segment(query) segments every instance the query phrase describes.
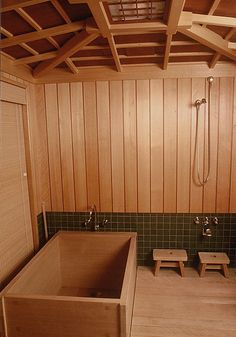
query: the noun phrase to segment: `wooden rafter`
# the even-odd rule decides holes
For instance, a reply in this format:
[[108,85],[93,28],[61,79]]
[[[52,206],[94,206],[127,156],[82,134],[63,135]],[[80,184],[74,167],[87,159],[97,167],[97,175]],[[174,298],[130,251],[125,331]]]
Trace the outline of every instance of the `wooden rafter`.
[[177,28],[179,23],[182,11],[184,6],[185,0],[172,0],[169,7],[169,13],[167,23],[167,36],[166,43],[164,60],[163,69],[166,69],[168,64],[169,57],[171,46],[172,36],[177,32]]
[[89,6],[92,13],[101,32],[105,37],[107,37],[110,48],[116,65],[117,71],[121,72],[123,70],[122,69],[119,58],[116,48],[114,39],[109,29],[109,22],[107,17],[102,3],[100,2],[94,2],[93,0],[89,0]]
[[6,12],[7,11],[14,10],[16,9],[25,7],[35,5],[41,3],[49,1],[47,0],[27,0],[29,1],[21,0],[2,0],[1,2],[0,13]]
[[183,34],[216,51],[223,55],[224,55],[233,60],[236,61],[236,53],[229,49],[228,46],[228,42],[219,35],[212,31],[206,28],[200,26],[200,25],[195,24],[189,29],[181,29],[180,27],[179,31]]
[[57,51],[53,51],[51,52],[40,54],[33,56],[24,57],[16,60],[14,62],[15,65],[24,64],[28,64],[45,60],[50,59],[56,57],[57,53]]
[[236,50],[236,42],[229,42],[228,45],[229,48],[232,49]]
[[48,71],[53,69],[58,65],[74,54],[84,46],[88,44],[98,37],[99,35],[98,33],[94,33],[90,34],[85,31],[81,31],[83,32],[78,33],[67,42],[63,45],[63,46],[58,52],[55,58],[46,61],[41,63],[37,66],[33,72],[33,76],[37,77],[41,76],[48,72]]
[[[33,55],[38,55],[39,53],[35,50],[29,46],[25,43],[20,43],[19,45],[24,49]],[[12,34],[8,31],[5,29],[1,27],[0,28],[0,32],[5,35],[5,36],[9,38],[13,37],[13,34]]]
[[165,52],[164,59],[163,68],[164,70],[167,69],[170,53],[171,45],[172,38],[172,34],[167,34],[167,36],[165,48]]
[[115,61],[116,67],[119,72],[123,71],[122,70],[122,68],[120,62],[118,53],[116,48],[114,39],[112,35],[108,36],[108,41],[110,46],[114,61]]
[[[109,29],[112,34],[117,35],[138,34],[162,32],[166,32],[169,26],[161,21],[156,21],[154,22],[147,22],[137,23],[135,22],[129,23],[111,24]],[[180,16],[178,24],[178,28],[190,28],[192,24],[192,13],[190,12],[182,12]]]
[[18,44],[22,43],[26,43],[32,41],[41,39],[57,35],[78,31],[84,28],[85,24],[84,20],[80,21],[74,22],[70,24],[60,25],[55,27],[44,29],[40,31],[33,32],[7,38],[1,41],[0,42],[0,48],[4,48]]
[[[80,71],[72,61],[81,62],[82,67],[95,67],[104,64],[110,65],[113,58],[118,72],[123,71],[123,63],[126,68],[135,64],[155,64],[155,56],[157,64],[162,64],[162,69],[167,69],[169,62],[178,62],[178,56],[181,62],[196,61],[206,62],[213,55],[208,67],[213,67],[222,55],[236,61],[235,43],[231,42],[236,28],[236,18],[230,16],[230,8],[226,11],[222,0],[212,0],[208,14],[196,14],[198,6],[193,4],[189,12],[183,11],[185,0],[165,0],[165,10],[159,20],[151,15],[148,20],[142,21],[140,7],[149,10],[157,0],[122,0],[123,10],[121,6],[119,11],[123,12],[125,22],[113,23],[108,12],[110,5],[120,5],[120,0],[109,1],[105,0],[67,0],[71,4],[79,4],[86,3],[93,17],[77,22],[72,22],[70,17],[60,0],[50,0],[51,6],[62,18],[67,24],[43,29],[38,22],[33,19],[25,7],[47,2],[49,0],[2,0],[0,13],[13,10],[37,31],[15,36],[1,27],[1,31],[6,37],[0,43],[0,48],[5,48],[18,45],[30,52],[31,56],[20,58],[20,49],[14,48],[9,49],[10,57],[15,65],[19,66],[37,62],[41,62],[34,70],[34,76],[41,76],[64,61],[71,71],[76,74]],[[45,52],[41,54],[32,48],[26,43],[38,40],[47,39],[58,51]],[[54,36],[72,32],[76,35],[61,47]],[[212,25],[232,28],[224,38],[207,27]],[[106,43],[99,38],[95,44],[89,45],[88,39],[96,35],[106,37]],[[214,14],[221,1],[226,16],[218,16]],[[132,21],[125,20],[128,15],[133,15],[131,12],[136,10],[137,19]],[[179,32],[192,39],[180,42],[181,37],[175,32]],[[82,48],[87,51],[91,50],[96,52],[79,53],[79,57],[73,55]],[[171,45],[179,46],[175,53],[171,52]],[[136,42],[138,37],[128,37],[124,35],[140,35],[140,42]],[[153,34],[160,34],[157,38],[158,42],[154,42]],[[196,47],[185,48],[184,45],[200,45]],[[124,48],[136,48],[137,50],[124,50]],[[166,42],[162,37],[166,33]],[[203,47],[201,45],[208,47],[210,51]],[[88,15],[85,10],[83,15]],[[8,15],[3,19],[8,20]],[[7,49],[3,51],[8,53]]]
[[[221,0],[214,0],[208,13],[208,15],[213,15],[215,11],[218,7]],[[205,25],[201,25],[205,28],[207,25],[203,24]]]
[[61,5],[58,1],[59,0],[51,0],[51,2],[57,11],[65,21],[67,23],[71,23],[71,21],[69,17]]
[[[116,66],[118,72],[122,71],[122,69],[118,55],[116,48],[114,39],[112,34],[109,28],[110,25],[102,3],[101,1],[87,0],[88,5],[92,13],[101,34],[108,39],[108,41]],[[71,3],[80,3],[80,1],[68,1]]]
[[[54,58],[57,54],[56,50],[51,52],[49,52],[40,54],[33,56],[31,56],[20,58],[14,61],[14,64],[17,65],[24,64],[28,64]],[[127,48],[136,49],[148,47],[161,47],[165,46],[165,42],[143,42],[141,43],[117,43],[116,46],[117,49],[123,48]],[[84,47],[83,46],[83,50],[89,51],[92,50],[94,51],[99,50],[106,50],[110,49],[110,47],[106,45],[105,46],[99,45],[88,45]],[[171,41],[171,45],[174,46],[190,46],[199,45],[197,42],[189,41]],[[72,60],[76,59],[72,56]]]
[[214,0],[208,13],[210,15],[212,15],[218,7],[220,3],[221,0]]
[[184,6],[185,0],[172,0],[170,6],[167,24],[167,33],[172,35],[176,33],[177,32],[177,28],[179,24],[179,22],[182,12]]
[[230,27],[236,27],[236,18],[232,17],[219,16],[211,15],[193,14],[192,15],[192,22],[195,23],[207,25],[223,26]]
[[[19,9],[16,9],[16,12],[37,31],[42,31],[42,27],[25,11],[21,8],[17,8]],[[73,73],[77,73],[78,72],[77,68],[73,65],[73,63],[70,59],[66,59],[66,61],[65,61],[69,68]],[[56,40],[52,37],[47,37],[46,39],[55,47],[58,49],[60,48],[60,47]],[[61,6],[56,0],[53,3],[57,4],[57,10],[59,10]],[[67,23],[71,23],[70,19],[67,16]],[[66,13],[65,14],[66,16]]]
[[[220,59],[221,55],[220,53],[216,53],[212,59],[209,65],[210,68],[214,68],[219,59]],[[227,41],[229,41],[232,36],[236,33],[236,29],[234,28],[232,29],[231,29],[229,33],[226,35],[224,40]]]
[[[188,56],[186,57],[197,56],[210,56],[213,54],[209,52],[180,52],[178,53],[170,53],[170,57],[183,57]],[[72,57],[71,59],[74,61],[92,61],[107,60],[111,60],[112,58],[112,56],[86,56],[84,57]],[[162,59],[163,55],[160,53],[153,53],[155,54],[139,55],[125,55],[119,54],[119,58],[122,59],[133,59],[146,58],[161,57]]]

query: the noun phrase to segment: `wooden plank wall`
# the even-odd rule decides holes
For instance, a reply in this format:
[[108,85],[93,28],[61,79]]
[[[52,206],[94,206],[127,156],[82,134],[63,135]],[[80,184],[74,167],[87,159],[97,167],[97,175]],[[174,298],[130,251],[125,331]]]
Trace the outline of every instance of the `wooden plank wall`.
[[[47,210],[60,211],[86,211],[93,202],[99,211],[130,212],[236,212],[236,78],[215,78],[212,91],[211,118],[211,175],[208,183],[203,187],[196,186],[192,178],[194,152],[196,129],[196,110],[192,102],[207,96],[207,81],[203,78],[187,79],[164,79],[142,80],[107,81],[37,85],[36,92],[35,141],[38,145],[35,160],[37,168],[37,188],[38,200],[46,202]],[[203,113],[208,106],[202,106],[199,122],[200,156],[200,172],[206,171],[206,138],[203,131],[208,122]]]

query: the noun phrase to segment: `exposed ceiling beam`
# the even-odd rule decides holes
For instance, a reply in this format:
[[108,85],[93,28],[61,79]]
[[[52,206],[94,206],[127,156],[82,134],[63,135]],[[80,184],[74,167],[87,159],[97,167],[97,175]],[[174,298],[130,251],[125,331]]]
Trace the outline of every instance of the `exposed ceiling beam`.
[[56,56],[58,52],[57,51],[54,51],[50,52],[36,55],[34,56],[30,56],[18,59],[17,58],[14,62],[15,65],[25,64],[28,64],[45,60],[50,59],[56,57]]
[[193,12],[192,17],[192,22],[195,23],[207,25],[225,26],[228,27],[236,27],[236,18],[232,17],[218,16],[213,15],[209,15],[195,14]]
[[47,0],[27,0],[29,1],[21,0],[2,0],[1,3],[0,13],[6,12],[7,11],[14,10],[18,8],[22,8],[27,6],[31,6],[37,4],[49,1]]
[[108,37],[108,41],[110,46],[114,61],[115,61],[116,67],[119,72],[123,71],[122,70],[122,69],[118,53],[116,48],[114,39],[112,35]]
[[212,15],[218,7],[221,0],[214,0],[208,13],[210,15]]
[[167,69],[170,53],[171,45],[172,38],[172,34],[167,34],[167,36],[165,50],[164,60],[163,67],[164,70]]
[[61,25],[55,27],[44,29],[40,31],[33,32],[7,38],[0,41],[0,48],[3,48],[11,46],[22,43],[24,43],[49,37],[57,35],[60,35],[68,33],[77,31],[83,29],[85,25],[85,21],[81,21],[74,22],[69,24]]
[[[188,56],[186,57],[197,56],[210,56],[213,54],[209,52],[180,52],[178,53],[170,53],[170,57],[183,57]],[[113,58],[110,56],[86,56],[84,57],[71,57],[71,60],[76,61],[89,61],[106,60],[110,60]],[[127,55],[119,54],[119,58],[122,59],[129,59],[146,58],[150,58],[159,57],[163,58],[163,54],[159,53],[152,53],[154,54],[138,55]]]
[[144,33],[149,33],[161,31],[166,31],[167,27],[167,25],[161,22],[144,22],[142,23],[128,23],[114,24],[110,25],[110,30],[112,34],[117,35],[124,35]]
[[171,3],[169,9],[169,13],[167,23],[167,33],[170,34],[174,34],[176,33],[179,22],[184,5],[185,1],[186,0],[171,0]]
[[85,31],[81,31],[83,32],[78,33],[67,42],[63,45],[63,46],[58,52],[56,57],[50,60],[41,63],[34,69],[33,73],[34,77],[38,77],[43,75],[49,71],[53,69],[58,65],[74,54],[84,46],[88,44],[98,37],[99,35],[98,33],[94,33],[90,34]]
[[51,0],[51,2],[57,11],[65,21],[67,23],[71,23],[71,21],[69,17],[62,6],[61,5],[58,1],[59,0]]
[[216,51],[222,54],[235,61],[236,61],[236,53],[229,49],[228,46],[228,42],[221,37],[221,36],[210,30],[199,25],[195,24],[193,24],[193,26],[189,29],[183,29],[179,28],[178,30],[183,34]]
[[236,42],[228,42],[228,46],[231,50],[232,49],[236,50]]
[[185,0],[171,0],[171,2],[169,6],[168,5],[169,9],[167,24],[167,35],[164,60],[163,67],[163,69],[166,69],[168,64],[170,51],[171,47],[172,36],[177,32],[177,29],[181,15],[184,6]]
[[[14,64],[17,65],[24,64],[28,64],[45,60],[53,58],[57,55],[57,51],[51,51],[53,52],[44,53],[33,56],[30,56],[18,59],[14,61]],[[119,49],[125,49],[123,48],[133,49],[149,47],[161,47],[165,46],[165,42],[144,42],[140,43],[132,43],[116,44],[116,48]],[[99,50],[107,50],[111,48],[107,45],[105,46],[97,45],[88,45],[84,47],[83,46],[83,51],[86,50],[92,50],[94,51]],[[171,41],[171,45],[176,46],[184,46],[199,45],[197,42],[187,41]],[[70,59],[75,60],[75,56]]]
[[67,58],[65,62],[66,62],[67,66],[68,66],[72,73],[77,74],[78,74],[79,70],[75,65],[71,59],[72,58]]
[[[132,34],[132,33],[136,34],[143,33],[141,34],[148,33],[165,32],[168,28],[167,24],[164,23],[160,21],[156,21],[154,22],[130,23],[112,24],[109,26],[110,32],[114,34],[115,35],[121,35]],[[190,12],[182,12],[179,19],[178,24],[178,28],[190,28],[192,24],[192,13]]]
[[[43,30],[41,26],[23,9],[21,8],[17,9],[16,8],[16,12],[26,21],[37,31],[41,31]],[[68,59],[65,61],[69,68],[73,73],[77,73],[77,69],[75,66],[73,67],[72,61]],[[58,49],[60,49],[60,47],[56,40],[52,37],[47,37],[47,39],[52,45]],[[52,2],[58,5],[58,8],[56,9],[60,9],[61,5],[56,1],[58,0],[55,0]],[[66,22],[68,23],[72,23],[71,22],[68,16]],[[66,16],[66,13],[65,14]]]
[[88,5],[92,13],[101,34],[108,39],[108,41],[116,66],[118,72],[122,71],[122,69],[118,55],[116,48],[114,39],[112,34],[109,28],[110,25],[105,10],[101,1],[87,0]]
[[[19,45],[24,49],[26,50],[33,55],[38,55],[39,53],[35,50],[26,44],[24,43],[20,43]],[[4,35],[9,38],[14,36],[13,35],[13,34],[8,31],[5,29],[1,27],[0,28],[0,32]]]

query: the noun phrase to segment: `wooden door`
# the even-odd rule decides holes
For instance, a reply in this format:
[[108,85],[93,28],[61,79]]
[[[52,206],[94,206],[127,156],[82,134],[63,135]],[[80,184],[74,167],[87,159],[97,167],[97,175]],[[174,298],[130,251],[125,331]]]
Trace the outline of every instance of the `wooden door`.
[[0,114],[0,291],[9,279],[33,252],[33,243],[29,200],[26,167],[25,150],[22,115],[22,105],[1,101]]

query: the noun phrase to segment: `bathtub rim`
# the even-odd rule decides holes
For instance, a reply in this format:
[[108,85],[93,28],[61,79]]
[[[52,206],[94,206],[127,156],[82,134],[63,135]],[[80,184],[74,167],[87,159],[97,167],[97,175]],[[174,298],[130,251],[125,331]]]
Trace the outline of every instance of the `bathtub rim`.
[[[129,276],[127,266],[132,257],[131,246],[131,242],[133,247],[135,247],[137,236],[137,232],[93,232],[85,231],[87,232],[77,231],[66,231],[60,230],[49,240],[47,242],[32,258],[21,270],[9,283],[0,293],[0,299],[2,299],[2,305],[4,311],[4,297],[17,298],[25,298],[42,299],[65,300],[69,298],[73,299],[73,301],[87,299],[86,301],[97,302],[99,298],[99,302],[110,303],[114,303],[125,304],[125,300],[124,296],[123,287],[125,286],[124,282],[125,278],[127,280]],[[91,297],[75,296],[48,295],[38,294],[28,294],[28,295],[13,293],[10,292],[11,287],[22,277],[27,269],[36,261],[42,256],[47,253],[47,247],[52,244],[56,244],[57,240],[59,245],[60,236],[64,235],[68,236],[72,235],[87,236],[89,235],[94,236],[123,236],[130,240],[128,253],[122,285],[121,294],[119,298],[107,298],[103,297],[95,298]]]

